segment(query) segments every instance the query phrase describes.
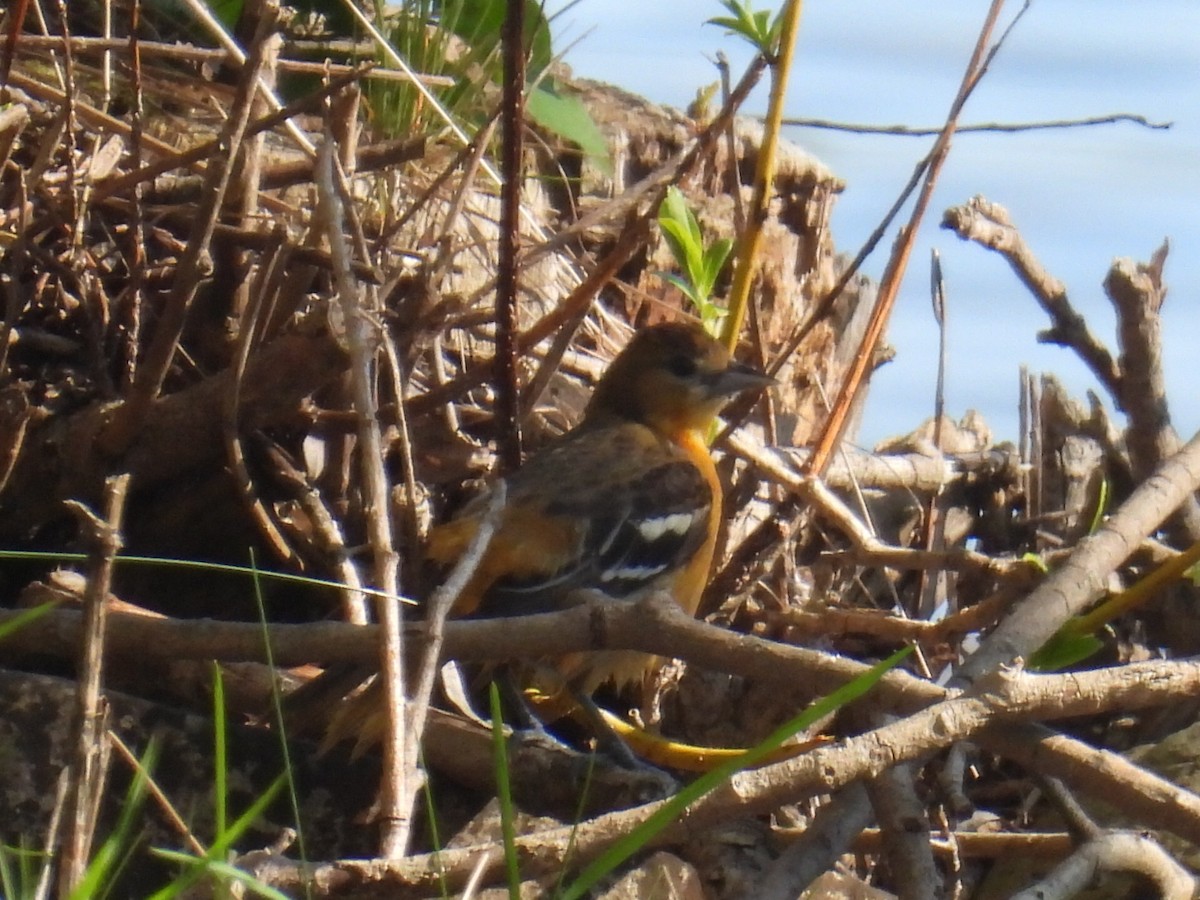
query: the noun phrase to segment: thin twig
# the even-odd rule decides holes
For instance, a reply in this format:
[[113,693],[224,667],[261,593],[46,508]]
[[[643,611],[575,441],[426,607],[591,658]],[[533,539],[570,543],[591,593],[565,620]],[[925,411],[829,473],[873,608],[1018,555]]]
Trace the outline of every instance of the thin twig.
[[[413,74],[399,70],[380,67],[369,61],[353,65],[288,59],[279,59],[279,67],[281,71],[315,75],[342,76],[352,74],[366,79],[409,82],[415,77],[425,84],[434,87],[452,87],[456,83],[453,78],[435,75]],[[43,49],[60,50],[66,45],[77,54],[108,53],[123,50],[129,45],[127,39],[52,35],[48,36],[22,35],[22,49],[33,50]],[[232,61],[241,62],[229,49],[200,47],[186,44],[173,44],[151,41],[140,41],[141,49],[150,56],[216,64]],[[285,50],[290,46],[285,42]]]
[[496,351],[493,360],[493,377],[496,396],[493,409],[494,427],[501,467],[505,474],[514,471],[521,465],[522,449],[517,361],[517,342],[519,291],[520,214],[523,179],[523,137],[525,114],[524,2],[508,2],[502,33],[504,81],[500,115],[502,140],[499,239],[495,303]]
[[203,278],[211,238],[249,118],[269,35],[278,14],[278,4],[266,1],[249,62],[244,71],[233,106],[222,133],[222,144],[227,154],[215,156],[205,174],[206,189],[200,203],[187,245],[176,270],[174,286],[164,305],[153,341],[147,351],[130,394],[105,431],[100,442],[109,453],[123,451],[133,439],[150,405],[159,395],[175,354],[185,323],[188,310]]
[[[390,493],[371,377],[379,340],[371,334],[370,312],[360,307],[359,289],[350,267],[351,254],[342,229],[346,216],[339,186],[335,183],[337,163],[334,142],[327,136],[318,151],[317,181],[323,230],[330,244],[336,285],[351,362],[350,375],[355,408],[359,417],[358,435],[364,511],[373,557],[373,586],[393,594],[398,592],[398,556],[395,550],[390,519]],[[402,612],[399,603],[379,602],[381,666],[389,725],[384,746],[384,767],[380,796],[381,856],[396,859],[405,853],[411,834],[412,814],[418,788],[413,782],[417,768],[407,760],[405,667],[402,643]]]
[[106,483],[104,519],[99,518],[81,504],[72,503],[71,508],[79,518],[90,549],[91,569],[84,601],[83,641],[79,656],[79,678],[75,729],[76,743],[72,765],[73,789],[69,795],[63,822],[67,830],[63,840],[59,869],[60,887],[64,896],[79,884],[88,862],[99,801],[103,792],[106,709],[100,696],[107,613],[107,603],[115,557],[121,546],[121,531],[129,474],[112,476]]
[[501,478],[491,488],[492,493],[475,535],[445,581],[428,599],[426,617],[426,639],[410,708],[410,720],[408,728],[409,754],[415,758],[420,748],[430,702],[436,682],[445,636],[446,621],[455,602],[465,589],[481,563],[504,512],[507,496],[506,482]]
[[966,204],[945,210],[941,227],[952,231],[962,239],[972,241],[998,253],[1008,262],[1017,276],[1051,318],[1051,328],[1038,336],[1040,341],[1065,346],[1073,349],[1113,398],[1118,402],[1121,395],[1121,372],[1111,352],[1091,332],[1085,319],[1070,303],[1064,283],[1047,271],[1026,243],[1005,209],[981,196],[974,196]]
[[818,475],[822,473],[832,457],[834,448],[840,443],[854,400],[874,359],[875,351],[899,291],[910,254],[946,157],[962,108],[987,69],[991,56],[987,51],[988,43],[1003,5],[1003,0],[992,1],[958,91],[949,111],[946,122],[930,154],[929,164],[907,225],[903,227],[882,278],[876,303],[872,311],[858,352],[844,379],[831,413],[823,426],[806,471]]
[[[1174,122],[1152,122],[1142,115],[1123,113],[1102,115],[1075,119],[1052,120],[1024,123],[984,123],[959,125],[956,130],[959,134],[983,132],[988,133],[1016,133],[1030,131],[1087,127],[1127,122],[1153,130],[1167,130],[1174,127]],[[849,123],[813,118],[787,118],[782,121],[782,125],[840,131],[849,133],[887,135],[910,137],[925,137],[939,135],[943,127],[925,127],[901,125],[878,125]]]
[[[242,50],[208,8],[201,0],[182,0],[183,4],[239,64],[247,64],[248,54]],[[280,10],[278,0],[261,0],[260,20],[258,32],[255,36],[251,56],[278,20]],[[312,141],[290,117],[283,124],[289,135],[298,147],[309,157],[315,156],[315,148]],[[252,83],[262,95],[268,106],[274,112],[279,112],[283,106],[274,91],[266,82],[255,66]]]

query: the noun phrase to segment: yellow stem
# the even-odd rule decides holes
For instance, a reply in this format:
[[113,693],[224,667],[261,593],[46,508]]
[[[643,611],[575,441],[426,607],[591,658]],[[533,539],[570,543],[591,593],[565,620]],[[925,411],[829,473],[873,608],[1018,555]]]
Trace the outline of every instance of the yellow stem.
[[1063,627],[1063,632],[1071,634],[1090,634],[1119,615],[1136,608],[1164,587],[1182,577],[1187,570],[1200,561],[1200,541],[1168,560],[1125,590],[1114,595],[1088,613],[1071,620]]
[[722,319],[722,341],[731,351],[735,346],[744,321],[751,287],[756,273],[764,223],[775,173],[777,148],[783,118],[788,76],[791,68],[802,8],[802,0],[789,0],[783,11],[778,57],[772,62],[772,84],[767,115],[756,170],[753,196],[747,214],[746,229],[740,239],[733,284],[729,302],[729,315]]

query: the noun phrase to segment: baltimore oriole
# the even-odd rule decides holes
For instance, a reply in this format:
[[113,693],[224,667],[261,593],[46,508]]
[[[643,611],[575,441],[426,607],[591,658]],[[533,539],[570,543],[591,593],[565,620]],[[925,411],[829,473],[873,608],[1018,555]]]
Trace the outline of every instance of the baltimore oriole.
[[[508,480],[507,503],[486,554],[453,610],[453,615],[491,617],[549,611],[568,604],[573,591],[592,588],[616,599],[630,599],[649,589],[665,589],[683,609],[694,616],[710,570],[722,508],[722,491],[706,439],[715,415],[733,395],[771,383],[771,378],[731,359],[725,348],[695,324],[669,323],[646,328],[635,335],[602,376],[579,425],[530,457]],[[618,689],[639,680],[656,665],[656,657],[636,651],[608,651],[562,657],[554,666],[572,688],[586,695],[610,680]],[[432,530],[428,551],[432,560],[448,565],[462,554],[477,529],[485,502],[482,497],[459,517]]]
[[[578,426],[532,455],[520,469],[507,478],[507,496],[498,526],[480,563],[451,611],[454,616],[510,616],[550,611],[570,605],[574,592],[590,588],[618,600],[630,600],[647,590],[666,590],[691,616],[696,613],[712,561],[722,509],[722,491],[706,438],[716,414],[733,395],[772,383],[772,379],[731,359],[725,348],[696,325],[671,323],[649,327],[637,333],[602,376]],[[582,700],[607,681],[620,688],[641,680],[658,666],[659,658],[639,651],[607,651],[565,656],[534,667],[536,687],[549,694],[567,688]],[[469,504],[459,516],[432,530],[427,551],[431,560],[446,566],[459,558],[475,535],[488,502],[486,495]],[[369,692],[342,705],[327,728],[326,746],[354,734],[360,747],[378,740],[378,698]]]

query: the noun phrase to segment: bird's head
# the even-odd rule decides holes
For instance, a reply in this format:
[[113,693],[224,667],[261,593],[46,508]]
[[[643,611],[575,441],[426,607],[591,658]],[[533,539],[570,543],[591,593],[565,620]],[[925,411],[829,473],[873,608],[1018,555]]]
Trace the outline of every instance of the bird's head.
[[621,419],[638,422],[666,434],[706,428],[723,406],[736,394],[773,383],[773,379],[753,368],[734,361],[723,345],[709,335],[698,325],[687,323],[666,323],[642,329],[615,359],[600,381],[585,414],[585,421]]

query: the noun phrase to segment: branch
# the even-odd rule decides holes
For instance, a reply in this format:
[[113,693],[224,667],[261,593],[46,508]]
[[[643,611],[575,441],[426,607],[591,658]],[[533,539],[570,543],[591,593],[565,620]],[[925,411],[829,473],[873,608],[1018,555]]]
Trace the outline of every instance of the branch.
[[1109,350],[1091,333],[1083,316],[1076,311],[1068,299],[1065,285],[1046,270],[1035,256],[1014,225],[1005,209],[981,196],[975,196],[967,204],[945,210],[941,227],[952,231],[962,239],[973,241],[1000,254],[1007,260],[1017,276],[1051,318],[1051,328],[1039,335],[1039,341],[1061,345],[1074,350],[1119,405],[1122,394],[1122,374]]
[[[1153,122],[1138,114],[1114,113],[1105,115],[1075,119],[1051,120],[1026,123],[983,123],[968,125],[961,125],[956,129],[958,133],[1017,133],[1029,131],[1086,127],[1127,122],[1153,130],[1168,130],[1174,126],[1174,122]],[[926,127],[899,125],[878,125],[847,123],[814,118],[792,118],[783,120],[782,124],[795,127],[804,127],[860,134],[873,134],[912,137],[922,137],[935,136],[941,132],[941,127]]]

